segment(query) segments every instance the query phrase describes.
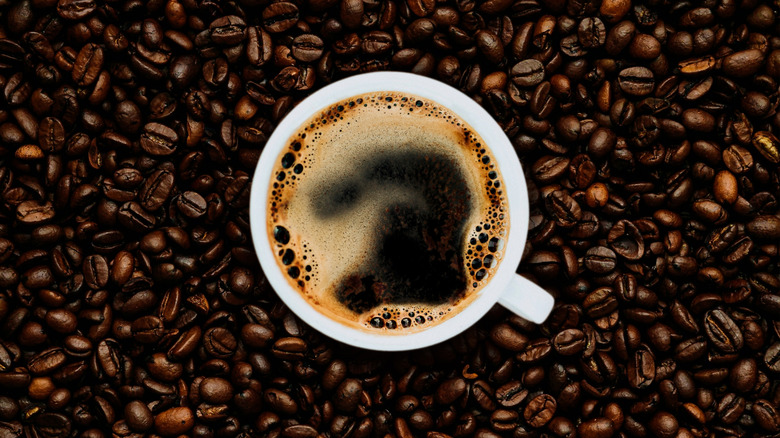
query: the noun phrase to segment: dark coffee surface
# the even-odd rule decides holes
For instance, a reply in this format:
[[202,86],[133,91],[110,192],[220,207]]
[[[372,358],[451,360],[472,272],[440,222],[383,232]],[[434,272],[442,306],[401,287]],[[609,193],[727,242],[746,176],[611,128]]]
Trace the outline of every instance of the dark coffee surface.
[[396,185],[412,190],[416,198],[408,204],[387,205],[379,221],[377,253],[374,261],[368,266],[342,280],[335,290],[338,299],[352,311],[363,312],[382,303],[397,304],[429,304],[454,303],[466,293],[468,279],[463,255],[466,245],[467,222],[471,215],[470,190],[458,166],[447,157],[412,152],[382,155],[374,157],[363,165],[365,172],[355,180],[346,182],[344,187],[336,185],[329,189],[342,194],[336,199],[316,199],[318,214],[321,206],[324,214],[337,214],[358,202],[361,196],[372,196],[371,191],[359,193],[369,186],[379,191]]
[[320,312],[347,326],[374,333],[398,334],[424,329],[457,314],[494,273],[504,253],[499,243],[490,248],[487,241],[504,242],[508,228],[508,215],[501,177],[486,145],[465,123],[437,102],[394,92],[381,92],[356,96],[333,104],[304,123],[289,140],[289,146],[280,153],[269,193],[268,232],[281,269],[286,273],[290,284]]
[[[314,0],[301,2],[16,0],[0,1],[0,437],[93,438],[154,436],[206,438],[291,437],[583,437],[773,437],[780,428],[780,284],[777,84],[780,77],[777,2],[762,1],[540,1]],[[250,241],[248,195],[255,163],[272,128],[300,98],[334,80],[360,72],[387,69],[410,71],[446,81],[481,102],[512,140],[528,177],[532,227],[520,270],[557,296],[552,316],[537,326],[497,308],[454,340],[420,351],[386,354],[350,349],[300,322],[279,300],[260,270]]]

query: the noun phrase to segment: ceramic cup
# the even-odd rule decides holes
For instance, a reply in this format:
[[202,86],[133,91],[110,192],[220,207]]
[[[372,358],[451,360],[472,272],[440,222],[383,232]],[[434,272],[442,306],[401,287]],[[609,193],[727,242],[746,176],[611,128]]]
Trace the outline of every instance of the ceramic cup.
[[[377,72],[357,75],[332,83],[309,96],[292,109],[272,133],[263,150],[255,171],[251,190],[250,221],[255,249],[264,273],[272,287],[287,306],[307,324],[334,339],[358,347],[375,350],[394,351],[423,348],[451,338],[477,322],[493,306],[498,303],[519,316],[537,323],[543,322],[550,313],[554,301],[552,296],[535,284],[515,273],[523,252],[527,236],[529,217],[529,200],[524,175],[517,156],[509,140],[497,123],[480,105],[458,90],[441,82],[422,76],[398,72]],[[491,150],[504,181],[509,214],[509,231],[505,242],[503,258],[496,271],[471,302],[457,313],[440,323],[406,334],[379,334],[346,326],[321,313],[290,285],[278,265],[267,232],[267,200],[275,163],[291,137],[298,132],[302,124],[328,106],[353,96],[382,91],[392,91],[412,94],[435,102],[449,109],[478,133]]]

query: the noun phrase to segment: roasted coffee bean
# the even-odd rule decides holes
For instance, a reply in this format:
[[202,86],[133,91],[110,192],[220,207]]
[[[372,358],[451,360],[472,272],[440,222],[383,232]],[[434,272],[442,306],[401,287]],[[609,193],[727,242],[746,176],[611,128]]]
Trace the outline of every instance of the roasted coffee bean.
[[572,328],[563,331],[559,333],[553,338],[552,343],[553,348],[560,354],[565,356],[569,356],[578,354],[585,348],[587,340],[586,340],[585,335],[581,330]]
[[83,263],[84,278],[87,285],[93,289],[99,289],[104,287],[108,283],[109,277],[109,267],[105,258],[102,255],[97,254],[86,257]]
[[[485,30],[481,30],[476,33],[474,38],[478,49],[489,62],[496,64],[502,61],[504,57],[504,52],[503,45],[496,34]],[[423,1],[421,0],[410,0],[413,1]]]
[[638,348],[629,359],[626,371],[630,386],[636,389],[646,388],[652,384],[656,373],[655,357],[649,349],[645,348]]
[[718,349],[726,353],[732,353],[737,351],[743,347],[743,337],[739,328],[729,316],[723,311],[718,308],[707,313],[704,320],[704,328],[711,343]]
[[639,260],[644,254],[645,246],[643,236],[634,224],[626,220],[620,220],[611,228],[608,234],[607,240],[610,246],[617,254],[630,260]]
[[444,405],[450,405],[460,398],[465,392],[467,385],[464,379],[459,378],[455,379],[451,379],[444,382],[438,387],[435,396],[437,403]]
[[544,359],[551,353],[552,349],[550,341],[546,339],[541,339],[530,343],[523,352],[517,355],[518,360],[525,363],[536,362]]
[[177,199],[177,205],[179,210],[183,215],[193,219],[197,219],[205,214],[208,206],[207,202],[198,192],[188,191],[181,194]]
[[53,309],[46,313],[45,321],[48,326],[58,333],[66,334],[73,333],[76,329],[78,321],[76,315],[72,312],[66,309]]
[[770,346],[767,349],[764,356],[764,362],[768,368],[777,373],[780,368],[780,343],[775,343]]
[[127,404],[124,409],[124,417],[131,430],[138,432],[146,432],[154,425],[154,416],[147,406],[143,403],[137,400],[134,400]]
[[490,339],[499,347],[507,349],[511,351],[518,352],[525,348],[528,342],[528,338],[520,332],[519,332],[507,324],[499,324],[492,329],[490,335]]
[[617,308],[618,302],[611,287],[600,287],[586,296],[583,302],[583,306],[590,317],[597,318],[606,316]]
[[262,11],[262,22],[264,27],[268,32],[275,33],[283,32],[289,29],[295,25],[299,18],[299,12],[298,8],[295,4],[287,2],[277,2],[269,5]]
[[393,38],[389,33],[382,31],[372,31],[362,36],[361,43],[361,48],[363,52],[369,55],[382,55],[391,50],[394,44],[393,42]]
[[193,327],[179,336],[179,337],[170,348],[168,352],[168,356],[176,360],[181,360],[187,357],[196,349],[201,338],[201,329],[197,327]]
[[738,183],[736,178],[733,174],[726,170],[724,170],[716,174],[713,185],[713,190],[715,199],[722,203],[733,204],[737,199],[739,195],[738,192]]
[[560,226],[565,227],[573,227],[582,217],[582,211],[578,203],[567,193],[560,190],[556,190],[546,197],[545,202],[546,208],[555,219]]
[[128,229],[138,233],[148,232],[152,230],[156,224],[155,217],[148,212],[139,204],[135,202],[127,202],[119,207],[117,215],[119,224]]
[[225,379],[214,377],[205,378],[200,384],[199,391],[201,398],[206,402],[215,404],[228,402],[233,397],[233,389],[230,383]]
[[258,324],[247,324],[242,328],[241,339],[248,345],[255,347],[263,347],[269,344],[273,340],[274,332],[265,326]]
[[291,337],[285,337],[277,340],[274,344],[272,350],[272,354],[276,357],[281,359],[290,360],[302,358],[307,346],[305,342],[299,338]]
[[567,170],[570,164],[570,160],[563,157],[551,156],[545,156],[536,161],[531,168],[531,172],[536,181],[543,183],[551,182],[561,177]]
[[679,428],[679,424],[675,416],[667,412],[663,411],[656,413],[650,421],[649,426],[650,430],[658,437],[671,437],[676,436]]
[[41,400],[48,399],[55,389],[52,379],[48,377],[36,377],[31,380],[28,389],[28,394],[32,400]]
[[651,93],[655,86],[654,74],[648,69],[644,67],[630,67],[621,71],[618,76],[618,84],[621,90],[627,94],[633,96],[645,96]]
[[216,44],[225,45],[234,45],[240,43],[245,39],[246,23],[242,18],[234,15],[220,17],[213,21],[209,27],[211,40]]
[[583,47],[587,49],[592,49],[600,47],[606,42],[607,30],[603,22],[598,18],[592,18],[588,17],[580,21],[577,31],[578,40]]
[[534,59],[528,59],[519,62],[513,66],[510,72],[510,78],[515,84],[521,87],[525,87],[536,86],[544,80],[545,73],[543,64],[539,61]]
[[768,215],[761,215],[763,216],[758,216],[747,224],[747,232],[752,236],[765,239],[776,239],[780,238],[780,217]]
[[54,347],[44,351],[31,358],[28,363],[27,367],[32,375],[44,375],[49,374],[56,370],[64,364],[67,358],[64,352],[61,348]]
[[523,388],[520,382],[514,381],[505,384],[496,389],[495,397],[498,404],[507,408],[513,408],[520,405],[526,398],[528,394],[528,390]]
[[57,13],[63,18],[70,20],[79,20],[84,18],[93,13],[97,6],[95,0],[61,0],[57,2]]
[[717,412],[723,423],[728,424],[734,423],[741,415],[744,411],[746,406],[745,399],[733,393],[728,393],[720,399],[716,407]]
[[406,3],[411,11],[413,13],[418,16],[426,16],[430,14],[433,10],[436,2],[429,0],[407,0]]
[[22,201],[16,208],[16,219],[25,224],[31,224],[35,225],[45,223],[51,220],[56,214],[55,210],[52,204],[48,202],[40,203],[38,201]]
[[204,347],[207,353],[218,358],[225,358],[229,357],[234,353],[237,346],[237,342],[236,339],[231,332],[223,328],[213,328],[206,331],[203,336]]
[[519,415],[517,412],[503,409],[498,409],[491,414],[490,425],[493,430],[497,432],[507,432],[513,430],[518,426]]
[[730,371],[729,382],[731,388],[736,391],[743,393],[747,392],[753,389],[756,385],[758,376],[757,372],[758,370],[756,361],[753,358],[739,360]]
[[523,415],[525,419],[531,426],[539,428],[543,426],[549,422],[555,414],[557,406],[554,398],[547,394],[543,394],[536,397],[531,400],[524,410]]
[[765,159],[772,163],[776,164],[780,163],[780,140],[770,132],[761,131],[754,134],[752,140],[752,144]]
[[151,155],[162,156],[169,155],[175,152],[179,138],[175,131],[164,125],[152,122],[145,125],[141,137],[140,143],[143,150]]
[[177,435],[185,433],[193,428],[195,417],[191,409],[186,407],[175,407],[161,412],[155,416],[154,423],[155,430],[160,434],[166,436]]
[[613,271],[615,269],[617,260],[615,252],[608,248],[603,246],[596,246],[588,250],[583,259],[585,268],[597,274],[606,274]]
[[297,37],[293,40],[291,48],[293,57],[303,62],[312,62],[317,60],[322,56],[324,48],[324,42],[320,37],[314,34],[305,34]]
[[472,384],[471,393],[478,405],[483,409],[488,410],[492,410],[496,408],[496,404],[493,395],[493,391],[489,384],[481,379]]
[[540,119],[544,119],[552,113],[555,108],[556,100],[550,93],[551,86],[549,82],[545,81],[537,86],[531,95],[529,102],[529,107],[535,116]]
[[81,86],[87,86],[92,84],[97,78],[103,66],[104,58],[103,50],[99,45],[93,44],[86,44],[79,52],[74,64],[72,72],[72,77],[74,82]]
[[580,424],[577,428],[578,436],[585,438],[602,438],[612,436],[614,433],[614,424],[609,418],[594,418],[596,419],[591,419]]
[[640,33],[633,38],[629,47],[629,54],[635,58],[647,60],[652,60],[657,58],[661,52],[661,44],[654,36]]
[[725,75],[735,77],[745,77],[754,74],[760,67],[764,60],[764,56],[759,49],[749,49],[747,50],[734,52],[726,56],[722,61],[722,65],[721,69]]
[[758,400],[753,406],[753,414],[757,423],[762,429],[773,433],[780,430],[780,415],[776,406],[766,400]]
[[675,350],[675,357],[679,360],[685,362],[692,362],[702,357],[706,352],[706,343],[703,337],[696,337],[687,339],[679,343]]
[[360,400],[360,396],[362,389],[360,382],[355,379],[346,379],[336,388],[335,393],[334,406],[339,410],[346,413],[354,412],[357,408]]
[[64,414],[48,412],[47,413],[43,413],[35,417],[35,430],[38,430],[42,434],[59,437],[68,435],[72,429],[72,422]]
[[138,198],[143,208],[149,211],[155,211],[161,207],[165,202],[173,189],[174,180],[174,176],[170,171],[160,169],[154,172],[145,179],[141,187]]

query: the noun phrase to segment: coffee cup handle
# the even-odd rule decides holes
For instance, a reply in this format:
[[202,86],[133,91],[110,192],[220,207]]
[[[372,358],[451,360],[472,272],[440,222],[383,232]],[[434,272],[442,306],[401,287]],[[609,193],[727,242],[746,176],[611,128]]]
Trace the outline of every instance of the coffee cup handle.
[[554,303],[554,299],[550,294],[534,283],[518,274],[514,274],[512,279],[499,298],[498,303],[513,313],[535,323],[540,324],[545,321],[552,309]]

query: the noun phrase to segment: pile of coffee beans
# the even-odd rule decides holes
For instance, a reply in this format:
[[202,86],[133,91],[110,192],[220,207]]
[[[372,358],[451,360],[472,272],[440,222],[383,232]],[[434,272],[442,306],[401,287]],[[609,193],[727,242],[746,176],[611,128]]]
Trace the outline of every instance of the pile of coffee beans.
[[[777,3],[754,0],[292,0],[0,0],[0,437],[396,437],[775,437],[780,430],[780,153],[778,103],[780,36]],[[279,301],[261,274],[250,242],[247,205],[253,167],[273,126],[306,94],[332,81],[355,73],[387,69],[404,70],[438,78],[472,95],[503,125],[525,166],[532,199],[531,231],[521,271],[555,293],[558,303],[548,321],[537,327],[498,308],[460,336],[433,349],[382,355],[347,348],[303,325]]]

